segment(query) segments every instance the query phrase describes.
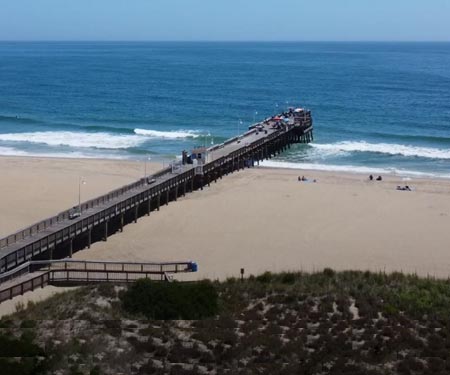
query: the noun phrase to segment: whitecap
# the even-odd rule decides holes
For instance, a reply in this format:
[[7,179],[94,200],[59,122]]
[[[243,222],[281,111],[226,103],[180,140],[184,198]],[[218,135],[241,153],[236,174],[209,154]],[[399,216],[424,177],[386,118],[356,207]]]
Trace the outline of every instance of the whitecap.
[[196,138],[200,136],[197,131],[188,130],[168,131],[160,131],[154,130],[137,128],[133,130],[135,134],[155,138],[166,138],[170,139],[191,138]]

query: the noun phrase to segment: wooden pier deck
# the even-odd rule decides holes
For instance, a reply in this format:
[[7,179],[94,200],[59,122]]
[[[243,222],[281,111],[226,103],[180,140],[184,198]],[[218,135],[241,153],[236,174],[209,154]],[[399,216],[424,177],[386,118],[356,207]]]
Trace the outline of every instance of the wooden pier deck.
[[73,220],[69,219],[70,209],[53,217],[31,226],[0,240],[0,275],[16,268],[31,260],[56,259],[71,257],[73,253],[90,246],[94,242],[102,240],[106,241],[109,236],[123,229],[126,224],[137,221],[139,217],[147,215],[181,196],[193,191],[198,190],[227,174],[237,170],[252,166],[285,150],[295,143],[306,143],[312,141],[312,121],[311,112],[306,110],[300,113],[292,112],[285,114],[289,122],[276,126],[277,121],[271,119],[264,121],[242,135],[231,139],[219,145],[209,148],[206,162],[199,166],[179,163],[174,167],[164,169],[155,174],[90,201],[81,204],[81,216]]

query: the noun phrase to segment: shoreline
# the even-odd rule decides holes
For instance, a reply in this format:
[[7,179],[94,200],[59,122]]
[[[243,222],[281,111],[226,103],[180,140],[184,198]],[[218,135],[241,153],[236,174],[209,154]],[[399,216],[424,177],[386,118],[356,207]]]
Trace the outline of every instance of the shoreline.
[[[348,165],[322,164],[316,164],[296,162],[279,161],[271,159],[262,161],[259,168],[280,170],[322,172],[329,173],[357,175],[357,176],[374,174],[388,176],[395,178],[407,178],[425,180],[450,180],[450,173],[442,175],[411,170],[400,170],[393,167],[376,167]],[[101,161],[109,163],[129,163],[134,165],[145,162],[145,158],[142,159],[117,157],[118,158],[106,157],[76,156],[72,157],[68,156],[32,155],[4,155],[0,154],[0,159],[39,159],[46,160],[87,161]],[[174,158],[169,159],[163,156],[151,154],[151,160],[146,163],[154,166],[152,172],[159,172],[158,165],[163,169],[162,166],[174,160]]]

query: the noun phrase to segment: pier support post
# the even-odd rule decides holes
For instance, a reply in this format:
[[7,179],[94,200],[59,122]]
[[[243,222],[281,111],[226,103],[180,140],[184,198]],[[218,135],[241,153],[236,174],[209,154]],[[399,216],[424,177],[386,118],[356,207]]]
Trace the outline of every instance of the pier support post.
[[107,241],[108,233],[108,221],[105,221],[104,232],[104,239],[105,243]]

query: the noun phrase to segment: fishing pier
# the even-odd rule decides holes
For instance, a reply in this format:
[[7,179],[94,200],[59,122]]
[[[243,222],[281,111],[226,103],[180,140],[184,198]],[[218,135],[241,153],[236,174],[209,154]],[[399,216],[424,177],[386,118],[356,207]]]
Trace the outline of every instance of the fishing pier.
[[313,140],[313,128],[311,112],[307,110],[297,109],[269,118],[262,122],[250,127],[248,131],[221,144],[206,149],[193,160],[184,153],[181,161],[152,175],[104,195],[81,204],[77,217],[73,218],[73,210],[68,210],[1,239],[0,240],[0,290],[2,274],[14,275],[15,269],[19,275],[21,266],[33,261],[49,261],[71,257],[74,252],[90,247],[92,243],[99,241],[107,241],[108,237],[123,230],[125,225],[137,221],[140,217],[148,215],[180,197],[196,190],[200,190],[228,174],[241,169],[254,166],[263,160],[268,159],[286,150],[296,143],[307,143]]

